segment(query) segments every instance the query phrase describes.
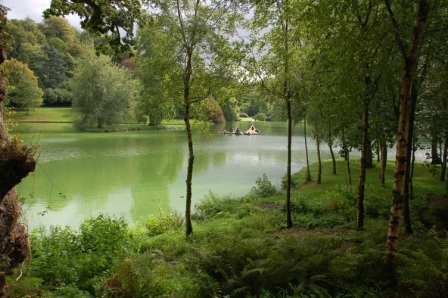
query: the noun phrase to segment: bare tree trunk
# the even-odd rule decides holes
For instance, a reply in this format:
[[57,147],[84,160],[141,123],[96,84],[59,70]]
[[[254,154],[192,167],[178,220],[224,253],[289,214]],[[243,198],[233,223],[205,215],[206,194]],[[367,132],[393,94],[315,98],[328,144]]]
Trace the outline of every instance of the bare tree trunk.
[[314,126],[315,132],[316,146],[318,162],[318,173],[317,184],[321,184],[322,168],[322,164],[320,150],[320,141],[319,132],[317,124],[315,124],[315,128]]
[[418,92],[415,78],[411,87],[410,101],[409,106],[409,117],[407,123],[407,153],[406,170],[404,178],[405,179],[403,191],[404,198],[403,207],[403,216],[405,229],[404,233],[408,235],[412,235],[413,231],[411,223],[410,212],[410,197],[413,195],[410,191],[410,187],[412,183],[411,167],[412,163],[412,155],[414,144],[414,137],[413,139],[414,131],[415,114]]
[[383,140],[380,141],[381,153],[381,163],[380,180],[381,186],[385,187],[385,174],[387,163],[387,145],[385,141]]
[[188,150],[189,154],[188,163],[187,173],[186,186],[186,209],[185,213],[186,229],[186,235],[187,239],[193,232],[193,229],[191,219],[191,213],[192,191],[192,179],[193,175],[194,157],[193,145],[192,136],[191,126],[189,118],[190,117],[189,108],[190,108],[187,104],[186,109],[186,114],[184,120],[186,127],[187,134]]
[[192,135],[190,120],[190,110],[191,106],[190,97],[190,83],[192,71],[192,62],[193,48],[188,46],[187,51],[187,64],[185,69],[184,80],[184,100],[185,116],[184,120],[186,127],[188,147],[189,156],[188,161],[187,173],[186,186],[186,208],[185,212],[186,230],[186,238],[188,239],[191,234],[193,233],[193,229],[191,219],[192,186],[193,171],[194,161],[194,155]]
[[331,127],[331,123],[329,120],[329,127],[328,144],[331,156],[332,162],[332,174],[335,175],[337,174],[336,169],[336,162],[334,153],[333,148],[333,139]]
[[287,106],[288,120],[288,124],[287,157],[287,189],[286,204],[287,226],[288,229],[293,227],[292,217],[291,210],[291,154],[292,148],[291,150],[292,136],[292,119],[291,104],[291,100],[287,98],[286,102]]
[[392,194],[392,200],[386,248],[386,256],[385,261],[386,269],[390,282],[390,286],[394,289],[398,288],[397,271],[396,273],[397,263],[398,244],[400,225],[400,219],[403,207],[404,195],[403,193],[407,158],[407,148],[410,144],[408,142],[407,126],[410,116],[410,111],[409,107],[411,100],[411,89],[417,65],[419,54],[419,50],[424,33],[424,29],[427,16],[429,12],[429,4],[427,0],[419,0],[418,9],[418,13],[416,17],[415,26],[413,31],[412,42],[410,49],[404,43],[400,34],[399,26],[391,7],[389,0],[385,0],[386,7],[388,11],[396,37],[397,42],[403,58],[404,69],[402,83],[400,103],[400,107],[396,151],[396,158],[395,177]]
[[431,137],[431,164],[440,164],[441,162],[441,160],[438,151],[439,138],[438,137],[436,134],[432,134]]
[[381,160],[381,150],[382,146],[381,145],[381,141],[379,140],[377,140],[376,144],[376,148],[377,162],[378,164]]
[[[282,27],[284,35],[284,40],[285,52],[286,54],[284,58],[285,63],[284,66],[284,71],[285,79],[284,84],[283,95],[286,101],[287,109],[288,132],[287,141],[287,188],[286,205],[287,227],[288,229],[293,227],[291,208],[291,158],[292,150],[291,146],[292,140],[292,118],[291,97],[292,97],[290,88],[289,59],[290,52],[289,51],[289,29],[289,15],[287,15],[282,23]],[[286,2],[284,8],[289,11],[289,2]]]
[[[361,152],[360,171],[359,181],[358,188],[357,211],[357,229],[362,230],[364,226],[364,216],[365,218],[364,209],[365,182],[366,178],[366,171],[368,155],[367,153],[370,148],[369,143],[370,143],[368,134],[369,126],[369,99],[365,99],[364,102],[363,127],[363,139]],[[366,83],[366,88],[369,84],[367,81]],[[366,80],[371,80],[367,76]]]
[[346,162],[348,179],[349,185],[352,185],[352,181],[350,165],[350,160],[348,147],[346,142],[345,133],[345,127],[343,127],[342,130],[342,141],[343,145],[344,157]]
[[305,114],[304,121],[304,138],[305,144],[306,162],[306,182],[308,182],[312,180],[310,172],[310,167],[308,150],[307,141],[307,123],[306,116]]
[[446,172],[447,162],[448,144],[448,130],[445,134],[445,138],[444,145],[443,149],[442,156],[441,170],[439,180],[441,181],[445,181],[446,179]]

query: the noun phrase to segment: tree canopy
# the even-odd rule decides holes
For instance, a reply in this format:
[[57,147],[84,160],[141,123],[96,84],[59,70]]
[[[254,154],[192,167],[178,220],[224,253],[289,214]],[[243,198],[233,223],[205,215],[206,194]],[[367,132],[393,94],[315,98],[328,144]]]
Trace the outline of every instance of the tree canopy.
[[15,106],[28,109],[40,106],[43,100],[43,92],[39,87],[37,78],[29,68],[24,64],[14,59],[5,61],[0,67],[3,76],[7,78],[8,84],[8,93],[6,99],[6,103]]

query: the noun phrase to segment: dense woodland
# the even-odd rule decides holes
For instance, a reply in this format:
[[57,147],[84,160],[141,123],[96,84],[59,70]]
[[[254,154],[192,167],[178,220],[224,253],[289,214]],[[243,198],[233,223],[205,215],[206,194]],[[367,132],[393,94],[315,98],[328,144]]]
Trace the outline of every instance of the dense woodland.
[[[390,183],[388,223],[384,231],[381,281],[377,288],[372,287],[373,278],[361,286],[376,290],[372,294],[411,295],[412,287],[400,288],[399,240],[415,233],[411,212],[415,194],[413,179],[415,171],[414,154],[417,149],[425,149],[435,179],[445,184],[445,197],[439,203],[445,207],[448,188],[446,169],[448,140],[448,4],[443,0],[391,1],[387,0],[329,1],[286,0],[278,1],[123,1],[53,1],[41,24],[30,19],[6,21],[6,9],[2,7],[1,47],[7,55],[0,68],[5,91],[1,98],[7,107],[23,108],[32,113],[32,108],[39,106],[71,106],[79,112],[78,128],[103,127],[117,123],[138,122],[156,125],[167,119],[184,119],[189,154],[186,184],[186,212],[184,217],[187,239],[194,241],[192,220],[201,218],[201,212],[192,214],[191,198],[194,155],[191,119],[201,123],[232,121],[249,116],[261,121],[286,121],[288,125],[288,153],[282,205],[283,224],[288,230],[296,226],[298,212],[314,209],[297,202],[297,183],[291,170],[291,127],[300,124],[308,137],[316,141],[318,155],[320,146],[328,146],[332,152],[331,175],[343,170],[335,166],[340,155],[349,177],[350,194],[341,192],[337,196],[352,196],[355,203],[350,219],[358,233],[364,231],[369,213],[365,203],[372,194],[366,186],[368,170],[377,167],[382,187]],[[244,287],[244,269],[247,276],[263,271],[261,262],[241,270],[238,287],[227,284],[218,290],[204,289],[205,296],[222,295],[242,296],[261,294],[252,286]],[[204,277],[203,283],[232,282],[225,265]],[[2,152],[15,148],[29,161],[30,150],[12,140],[2,132]],[[299,183],[322,183],[323,167],[319,156],[315,177],[310,174],[310,164],[303,170],[304,180]],[[446,266],[438,267],[440,286],[428,296],[442,297],[448,281]],[[71,13],[80,14],[83,31],[77,31],[62,16]],[[202,253],[211,262],[220,263],[224,255],[212,259],[202,247],[186,247],[182,244],[182,250],[194,250],[198,259]],[[446,262],[446,233],[441,228],[439,252]],[[118,273],[102,286],[109,289],[120,288]],[[350,153],[354,148],[362,152],[355,171],[351,162]],[[146,262],[160,262],[152,243],[144,247],[153,254]],[[349,293],[327,283],[329,297],[334,294]],[[395,168],[387,159],[389,149],[396,151]],[[175,216],[160,217],[175,226],[179,219]],[[136,286],[121,276],[121,288]],[[284,288],[287,284],[279,282],[287,298],[294,293]],[[261,178],[257,182],[259,189],[270,184]],[[85,223],[85,231],[103,221]],[[295,294],[311,295],[313,291],[308,288]],[[186,271],[193,270],[194,261],[189,260]],[[119,270],[128,270],[122,266],[142,266],[124,262]],[[301,285],[290,280],[292,290]],[[272,294],[275,285],[265,285]],[[91,291],[91,283],[81,288]],[[387,172],[395,171],[388,179]],[[359,296],[367,294],[360,289]],[[61,230],[59,236],[69,231]]]

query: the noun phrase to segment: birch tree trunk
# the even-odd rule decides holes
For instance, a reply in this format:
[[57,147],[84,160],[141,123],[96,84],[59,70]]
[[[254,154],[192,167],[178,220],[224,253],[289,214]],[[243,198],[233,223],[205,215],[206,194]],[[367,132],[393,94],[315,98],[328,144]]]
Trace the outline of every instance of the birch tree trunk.
[[400,33],[399,26],[391,6],[389,0],[385,0],[386,7],[395,33],[397,42],[402,56],[404,69],[403,73],[400,103],[399,118],[396,149],[396,155],[395,178],[392,193],[392,200],[386,246],[386,255],[385,262],[387,273],[390,279],[390,286],[394,289],[398,288],[398,283],[396,271],[397,265],[397,256],[399,240],[400,219],[403,207],[404,193],[403,195],[407,156],[408,136],[407,132],[408,122],[410,118],[411,89],[415,73],[419,55],[419,51],[424,33],[424,29],[429,10],[429,5],[428,0],[419,0],[417,14],[410,47],[406,45]]
[[306,182],[307,182],[311,181],[312,177],[311,179],[310,169],[309,158],[307,142],[307,125],[306,114],[304,117],[304,138],[305,146],[306,164]]

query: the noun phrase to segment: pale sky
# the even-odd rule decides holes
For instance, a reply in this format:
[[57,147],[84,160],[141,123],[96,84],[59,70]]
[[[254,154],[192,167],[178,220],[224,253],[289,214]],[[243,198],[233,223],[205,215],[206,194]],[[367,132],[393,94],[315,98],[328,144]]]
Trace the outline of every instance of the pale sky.
[[[28,17],[34,20],[39,23],[42,21],[42,12],[46,9],[50,7],[51,0],[0,0],[4,6],[10,9],[7,15],[8,19],[24,19]],[[66,17],[73,26],[80,29],[79,18],[76,16],[71,15]]]

